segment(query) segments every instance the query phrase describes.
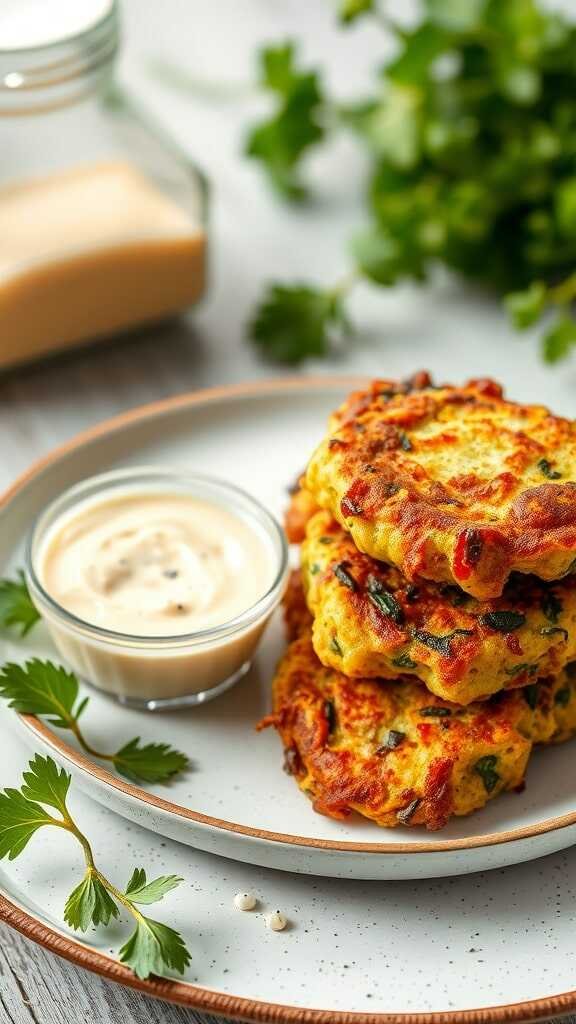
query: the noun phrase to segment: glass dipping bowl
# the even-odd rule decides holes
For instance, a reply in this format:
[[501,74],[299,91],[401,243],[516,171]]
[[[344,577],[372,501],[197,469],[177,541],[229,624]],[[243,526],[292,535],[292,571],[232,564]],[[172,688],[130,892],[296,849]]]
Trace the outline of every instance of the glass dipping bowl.
[[[56,647],[67,664],[85,680],[128,706],[151,710],[200,704],[224,692],[247,672],[266,624],[283,596],[289,569],[287,540],[279,523],[256,499],[237,487],[211,477],[172,470],[149,468],[131,468],[104,473],[76,484],[48,505],[35,522],[28,540],[26,555],[26,578],[32,600],[47,626]],[[256,602],[228,621],[195,632],[168,636],[146,636],[123,634],[83,620],[60,605],[42,583],[42,561],[48,542],[68,520],[73,518],[75,510],[131,495],[184,495],[220,506],[242,521],[260,537],[268,549],[272,567],[272,582]]]

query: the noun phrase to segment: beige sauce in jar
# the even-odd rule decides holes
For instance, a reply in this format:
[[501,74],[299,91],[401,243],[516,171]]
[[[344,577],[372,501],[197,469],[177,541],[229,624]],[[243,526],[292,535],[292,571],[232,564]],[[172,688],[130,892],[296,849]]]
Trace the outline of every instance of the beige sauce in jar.
[[197,302],[204,289],[206,236],[198,217],[183,208],[128,162],[112,161],[87,164],[42,178],[0,188],[0,367],[16,364],[91,339],[103,337],[170,316]]

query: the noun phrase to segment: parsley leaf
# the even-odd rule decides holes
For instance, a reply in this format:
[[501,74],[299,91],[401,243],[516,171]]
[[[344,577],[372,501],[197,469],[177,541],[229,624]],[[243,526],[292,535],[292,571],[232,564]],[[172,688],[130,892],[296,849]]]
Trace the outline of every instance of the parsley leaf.
[[546,296],[546,286],[540,281],[533,281],[528,288],[521,292],[510,293],[505,298],[505,305],[508,313],[515,327],[519,330],[527,329],[538,321],[544,309]]
[[407,653],[403,653],[391,660],[393,665],[399,668],[413,669],[417,667],[417,662],[410,658]]
[[50,758],[36,754],[33,760],[29,764],[29,771],[23,773],[23,784],[21,788],[22,795],[28,800],[46,804],[60,811],[66,817],[66,801],[71,779],[70,775],[63,769],[59,769],[55,762]]
[[81,882],[69,896],[64,909],[64,919],[73,929],[85,932],[91,925],[98,926],[100,923],[107,926],[112,918],[118,918],[120,914],[118,907],[94,870],[89,869]]
[[338,581],[353,592],[357,591],[357,584],[355,580],[348,571],[346,566],[349,563],[343,562],[336,564],[333,568],[333,572]]
[[545,589],[542,594],[540,605],[542,612],[551,623],[557,624],[559,615],[563,612],[563,606],[562,602],[552,589]]
[[345,25],[351,24],[359,17],[365,14],[372,12],[374,8],[374,0],[341,0],[338,13],[341,23]]
[[[292,45],[274,48],[260,78],[276,103],[272,117],[251,134],[249,148],[284,195],[300,198],[305,194],[299,168],[309,149],[341,130],[353,132],[368,161],[368,189],[359,177],[358,189],[366,196],[366,229],[353,241],[352,258],[356,276],[384,288],[409,279],[424,281],[436,262],[503,295],[512,322],[521,331],[543,321],[543,360],[555,363],[576,349],[576,176],[574,168],[576,121],[576,15],[559,16],[540,0],[499,3],[494,0],[424,0],[419,18],[408,27],[395,25],[375,0],[338,0],[339,23],[346,26],[371,13],[375,32],[385,25],[395,35],[395,48],[375,74],[372,87],[361,100],[333,99],[319,83],[318,74],[297,68]],[[300,321],[292,319],[287,361],[329,353],[323,329],[313,346]],[[284,359],[285,341],[277,356]]]
[[[82,847],[86,864],[85,875],[66,900],[63,919],[73,928],[84,932],[92,925],[106,925],[120,916],[119,904],[136,919],[136,930],[119,952],[120,960],[131,967],[139,978],[145,979],[152,973],[162,976],[168,969],[182,972],[190,962],[190,955],[180,934],[170,927],[145,917],[136,905],[157,902],[179,885],[182,879],[174,875],[161,876],[148,882],[144,868],[135,868],[124,893],[115,887],[96,866],[90,842],[72,818],[66,804],[71,777],[50,758],[37,754],[29,764],[29,771],[24,773],[20,790],[9,788],[0,793],[0,858],[16,858],[25,848],[36,831],[45,826],[59,827],[75,837]],[[61,817],[52,817],[41,804],[57,808]]]
[[182,973],[191,961],[190,955],[180,934],[173,929],[149,918],[141,916],[134,932],[119,952],[119,960],[129,966],[138,978],[147,979],[151,974],[162,975],[167,967]]
[[504,634],[511,633],[525,624],[526,618],[524,614],[513,610],[501,610],[497,611],[492,611],[478,616],[478,620],[480,624],[493,630]]
[[306,195],[306,190],[299,179],[298,164],[305,152],[323,139],[322,109],[323,101],[319,79],[317,73],[297,71],[294,60],[295,48],[293,43],[287,43],[277,47],[264,48],[260,54],[260,81],[262,86],[271,90],[276,99],[277,107],[272,116],[254,127],[246,141],[245,154],[259,160],[264,167],[273,186],[288,200],[302,200]]
[[264,357],[272,361],[295,365],[307,358],[325,356],[328,352],[335,338],[351,333],[351,327],[346,315],[341,291],[316,288],[303,284],[271,285],[262,300],[249,327],[249,335]]
[[554,470],[549,460],[543,458],[538,461],[538,467],[544,476],[551,480],[561,479],[562,474],[558,470]]
[[486,792],[491,793],[500,780],[500,776],[495,769],[498,759],[496,755],[485,755],[478,760],[474,766],[474,770],[482,779]]
[[0,859],[7,856],[11,860],[15,859],[23,850],[37,830],[43,826],[55,824],[53,818],[37,803],[29,801],[17,789],[7,788],[0,795]]
[[404,612],[402,607],[394,595],[385,588],[381,581],[372,575],[367,578],[367,590],[368,598],[381,613],[389,617],[398,625],[402,625],[405,620]]
[[48,661],[33,659],[24,664],[6,663],[0,673],[0,696],[9,701],[9,707],[14,708],[18,713],[36,715],[51,715],[50,723],[60,728],[69,728],[78,718],[74,710],[79,690],[78,680],[74,674]]
[[186,755],[164,743],[150,743],[142,745],[139,737],[132,739],[114,754],[96,750],[87,742],[78,722],[89,701],[87,696],[78,702],[79,684],[76,675],[48,661],[33,659],[24,664],[6,663],[0,673],[0,695],[9,701],[9,706],[21,714],[46,715],[50,724],[59,728],[71,730],[82,747],[87,753],[101,760],[112,762],[118,773],[135,782],[165,782],[188,766],[189,760]]
[[32,602],[23,573],[19,571],[19,580],[0,579],[0,626],[4,627],[19,626],[21,636],[25,636],[41,617]]
[[135,738],[130,741],[115,754],[111,758],[118,773],[133,781],[158,782],[166,781],[187,767],[189,760],[186,755],[164,743],[151,743],[140,746],[140,738]]
[[552,364],[561,360],[567,356],[571,348],[576,345],[576,322],[565,316],[558,319],[548,330],[544,336],[543,341],[543,356],[545,361]]
[[184,880],[180,877],[175,875],[161,876],[147,883],[146,873],[143,868],[136,868],[127,885],[125,893],[133,903],[146,904],[151,904],[160,900],[169,892],[175,888]]
[[458,636],[469,636],[473,635],[473,630],[457,628],[447,635],[438,635],[419,629],[412,629],[411,632],[413,639],[428,647],[433,651],[449,659],[452,655],[452,641]]

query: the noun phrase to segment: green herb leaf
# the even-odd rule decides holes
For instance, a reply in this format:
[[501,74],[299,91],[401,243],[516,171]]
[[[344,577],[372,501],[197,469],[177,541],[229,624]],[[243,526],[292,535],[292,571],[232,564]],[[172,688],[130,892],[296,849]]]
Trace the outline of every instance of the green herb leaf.
[[338,581],[353,592],[357,591],[357,583],[348,571],[345,563],[343,562],[333,566],[333,572]]
[[568,630],[562,627],[556,626],[548,626],[540,628],[540,635],[545,636],[550,636],[555,634],[559,634],[563,635],[564,640],[568,642],[569,636]]
[[357,20],[357,18],[365,14],[372,12],[374,8],[374,0],[340,0],[340,4],[338,13],[341,24],[348,25]]
[[0,795],[0,860],[7,856],[11,861],[19,856],[37,830],[46,825],[58,824],[39,804],[25,799],[17,789],[7,788]]
[[260,84],[264,87],[283,95],[288,94],[298,76],[295,66],[295,46],[292,41],[288,41],[283,44],[267,47],[260,52]]
[[546,476],[548,479],[553,480],[560,479],[562,475],[559,471],[553,469],[550,462],[547,459],[543,458],[538,461],[538,467],[545,477]]
[[566,357],[571,349],[576,343],[576,323],[567,317],[560,317],[545,334],[543,340],[543,356],[545,361],[549,363],[555,363]]
[[[64,918],[71,927],[85,931],[92,925],[108,925],[112,918],[119,918],[119,908],[115,900],[121,902],[137,921],[136,930],[120,951],[120,959],[129,965],[140,978],[147,978],[150,973],[161,974],[170,969],[182,972],[190,961],[190,955],[179,933],[164,925],[143,916],[134,904],[149,904],[161,899],[183,880],[173,875],[161,876],[148,883],[144,869],[135,869],[130,879],[124,896],[96,867],[90,843],[70,816],[66,803],[71,777],[51,759],[37,754],[29,764],[29,771],[24,773],[22,789],[6,789],[0,796],[0,859],[7,856],[13,860],[23,851],[34,834],[41,827],[50,826],[63,828],[77,839],[83,849],[86,865],[85,877],[69,896],[64,909]],[[52,817],[40,804],[56,807],[62,813],[60,818]]]
[[538,669],[538,665],[529,663],[519,663],[508,668],[504,668],[505,673],[510,676],[516,676],[525,671],[529,675],[533,675]]
[[441,718],[450,717],[452,713],[450,708],[434,705],[420,708],[419,713],[422,717],[436,717]]
[[161,976],[168,970],[174,970],[182,974],[190,962],[190,955],[180,934],[173,929],[157,921],[144,917],[138,923],[134,932],[119,952],[119,959],[134,971],[137,977],[143,980],[147,979],[151,974]]
[[344,310],[342,296],[334,292],[301,284],[285,285],[272,284],[268,289],[249,327],[249,334],[253,342],[267,359],[281,363],[295,365],[308,358],[326,355],[336,337],[351,333],[351,328]]
[[456,636],[469,636],[473,635],[473,630],[457,629],[446,635],[436,635],[423,630],[413,629],[411,637],[429,648],[444,657],[452,657],[452,642]]
[[505,306],[512,322],[518,330],[524,330],[536,323],[540,318],[544,310],[546,299],[546,286],[540,281],[533,281],[525,291],[511,293],[505,296]]
[[478,617],[480,624],[498,632],[506,634],[514,631],[525,624],[526,618],[524,614],[513,610],[503,610],[499,611],[493,611],[483,614]]
[[407,653],[403,653],[398,656],[392,660],[392,664],[398,668],[407,669],[413,669],[417,667],[417,662],[413,661]]
[[[303,73],[296,65],[293,49],[286,45],[272,61],[272,71],[261,76],[276,103],[271,119],[258,127],[253,149],[280,190],[299,199],[305,192],[299,172],[303,155],[341,129],[352,129],[365,151],[369,177],[366,199],[366,228],[353,244],[354,271],[383,288],[405,280],[425,281],[436,262],[505,296],[509,315],[519,330],[536,324],[549,309],[555,314],[543,337],[543,357],[551,363],[568,356],[576,345],[576,325],[573,312],[576,296],[576,179],[573,141],[576,133],[576,16],[561,17],[538,0],[425,0],[410,27],[391,26],[396,47],[384,67],[377,68],[372,87],[361,100],[343,98],[334,103],[316,79],[316,90],[300,85],[306,97],[298,124],[288,104]],[[374,30],[380,32],[380,21],[390,24],[389,14],[372,0],[338,0],[340,22],[347,25],[372,10]],[[290,334],[290,353],[308,349],[296,319]],[[323,339],[316,347],[316,355],[328,355],[330,345]]]
[[386,66],[386,74],[388,79],[410,86],[427,84],[433,62],[450,46],[450,38],[445,30],[432,22],[424,22],[412,31],[403,33],[403,45],[400,54]]
[[9,701],[9,706],[21,714],[51,715],[51,724],[61,728],[68,728],[78,718],[74,708],[78,695],[79,685],[75,675],[49,661],[34,659],[23,665],[12,663],[5,664],[0,674],[0,695]]
[[523,688],[523,694],[526,701],[531,710],[535,710],[538,704],[539,690],[539,685],[537,682]]
[[[370,228],[356,235],[352,241],[352,253],[357,267],[364,277],[376,284],[383,286],[391,286],[401,277],[409,274],[409,268],[412,261],[412,254],[405,253],[401,242],[392,236],[383,228]],[[420,263],[417,269],[421,272]]]
[[330,735],[333,732],[336,726],[337,721],[336,710],[333,701],[326,700],[323,705],[323,712],[328,724],[328,731]]
[[15,626],[19,627],[21,636],[25,636],[41,617],[32,602],[25,580],[24,575],[20,570],[18,580],[0,579],[0,626],[5,627]]
[[451,31],[460,32],[469,32],[478,27],[485,4],[485,0],[425,0],[425,9],[429,19],[433,23]]
[[561,601],[552,589],[546,589],[543,593],[541,598],[540,605],[541,610],[546,617],[551,623],[556,624],[559,616],[563,610],[563,605]]
[[329,646],[331,651],[341,657],[343,652],[341,647],[336,636],[331,638]]
[[272,91],[277,101],[277,109],[271,117],[254,127],[247,140],[245,150],[247,155],[259,160],[265,169],[272,184],[286,199],[299,200],[305,197],[306,191],[300,180],[298,169],[299,161],[307,150],[321,141],[324,136],[322,117],[323,98],[317,73],[297,71],[294,60],[295,48],[291,42],[278,47],[265,48],[260,54],[261,84]]
[[139,736],[130,741],[113,756],[113,764],[119,774],[132,781],[142,781],[152,783],[165,781],[186,768],[190,762],[186,755],[164,743],[149,743],[141,746]]
[[474,771],[481,776],[486,792],[491,793],[500,780],[500,776],[495,769],[498,759],[496,755],[485,755],[478,760],[474,766]]
[[64,909],[64,919],[72,928],[86,932],[91,925],[97,926],[101,924],[107,926],[112,918],[119,918],[119,909],[94,870],[89,869],[81,882],[69,896]]
[[36,754],[33,760],[29,762],[29,771],[23,773],[23,783],[21,787],[21,793],[27,800],[48,805],[60,811],[63,817],[67,816],[66,800],[71,780],[71,776],[62,768],[60,770],[52,758]]
[[383,585],[378,581],[373,579],[368,585],[368,597],[372,604],[384,615],[390,618],[398,625],[402,625],[405,620],[404,612],[401,606],[393,594],[384,589]]
[[134,782],[164,782],[188,766],[189,761],[186,755],[163,743],[150,743],[142,745],[139,737],[132,739],[116,753],[112,754],[96,751],[88,745],[78,726],[78,720],[88,701],[88,696],[78,702],[79,688],[77,676],[50,662],[33,659],[22,666],[12,663],[6,664],[0,674],[0,696],[8,699],[10,707],[23,714],[48,715],[50,724],[63,729],[72,729],[81,745],[93,756],[113,763],[118,773]]
[[146,873],[143,868],[135,868],[124,893],[132,903],[148,905],[159,901],[169,892],[178,887],[183,880],[180,876],[173,875],[161,876],[147,883]]

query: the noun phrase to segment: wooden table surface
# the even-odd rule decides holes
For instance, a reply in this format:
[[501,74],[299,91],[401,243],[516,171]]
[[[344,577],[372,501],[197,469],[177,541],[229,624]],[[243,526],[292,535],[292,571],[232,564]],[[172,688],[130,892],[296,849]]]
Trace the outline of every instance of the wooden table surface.
[[[306,21],[301,18],[302,7],[291,0],[214,0],[208,5],[172,0],[157,4],[125,0],[126,48],[122,75],[205,169],[213,185],[211,210],[212,270],[209,296],[194,316],[153,331],[14,372],[0,380],[0,487],[5,487],[36,458],[85,427],[130,407],[181,391],[272,375],[275,371],[261,363],[243,340],[245,320],[264,281],[272,277],[336,281],[346,270],[345,240],[362,219],[358,185],[363,163],[351,140],[338,140],[310,164],[310,179],[321,188],[322,199],[305,212],[286,211],[268,192],[257,169],[240,156],[243,130],[261,104],[249,91],[257,42],[294,35],[302,39],[306,60],[323,66],[328,80],[340,93],[358,93],[385,44],[370,28],[357,28],[347,36],[334,28],[331,0],[306,5]],[[355,341],[326,364],[309,365],[305,371],[402,375],[427,365],[442,379],[497,373],[517,397],[545,400],[563,412],[575,412],[576,372],[574,365],[553,371],[541,368],[533,338],[516,341],[496,305],[446,281],[426,292],[404,286],[387,295],[361,287],[352,307],[359,330]],[[134,1024],[143,1020],[168,1024],[210,1020],[206,1016],[145,999],[71,966],[0,926],[0,1024]],[[203,84],[190,90],[170,88],[150,71],[151,57],[160,57]]]

